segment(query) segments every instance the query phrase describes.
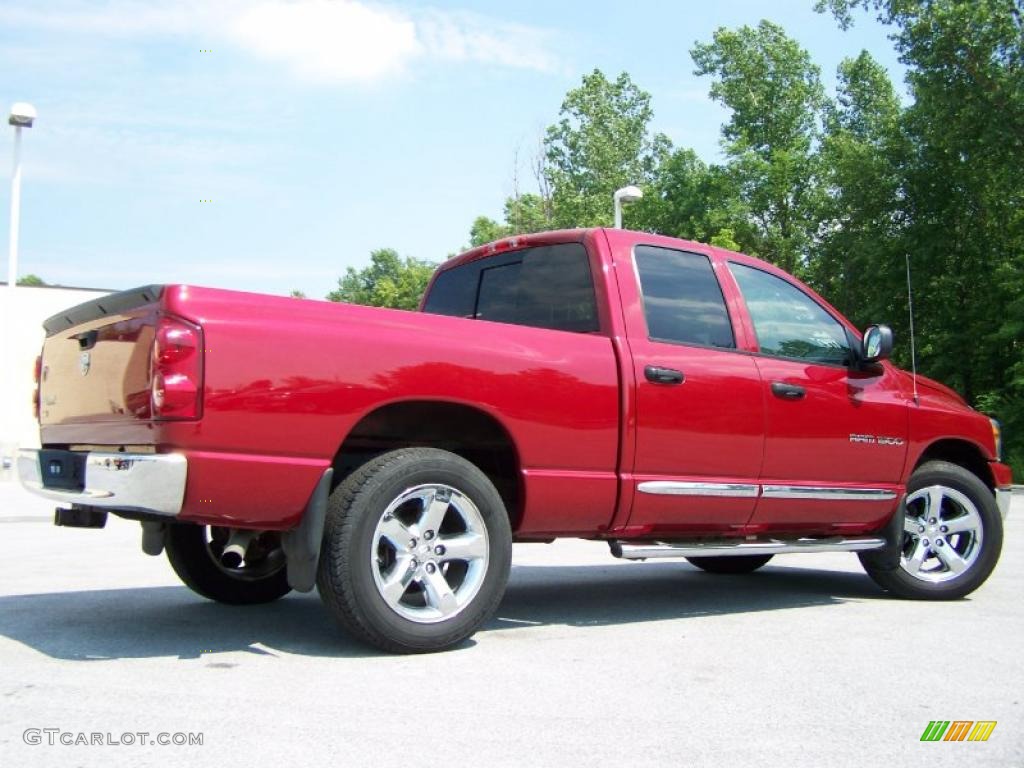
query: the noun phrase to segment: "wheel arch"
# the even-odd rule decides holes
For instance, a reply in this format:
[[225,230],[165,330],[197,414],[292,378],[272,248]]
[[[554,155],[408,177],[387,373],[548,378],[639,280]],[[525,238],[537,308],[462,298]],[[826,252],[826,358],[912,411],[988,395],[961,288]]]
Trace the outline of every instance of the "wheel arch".
[[981,448],[968,440],[953,438],[943,438],[935,441],[928,445],[922,452],[912,467],[915,471],[926,462],[933,460],[943,460],[963,467],[975,475],[992,491],[995,487],[995,482],[987,459]]
[[494,484],[504,502],[513,531],[517,528],[522,517],[524,499],[519,452],[510,432],[498,418],[479,407],[457,402],[426,399],[416,399],[391,402],[377,407],[365,414],[346,435],[332,461],[335,486],[372,458],[388,451],[410,447],[432,447],[452,452],[477,466]]

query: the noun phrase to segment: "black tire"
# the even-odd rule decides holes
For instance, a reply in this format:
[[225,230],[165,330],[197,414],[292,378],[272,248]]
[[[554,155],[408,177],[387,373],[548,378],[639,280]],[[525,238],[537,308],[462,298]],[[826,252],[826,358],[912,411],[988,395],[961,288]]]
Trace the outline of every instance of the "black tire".
[[[908,483],[907,493],[896,514],[905,520],[911,519],[913,532],[903,529],[900,561],[883,568],[867,552],[860,555],[861,563],[870,577],[881,587],[894,595],[908,599],[947,600],[962,598],[982,585],[996,566],[1001,552],[1003,533],[1002,519],[992,492],[976,475],[961,466],[943,461],[929,461],[915,470]],[[981,532],[980,543],[969,534],[947,534],[940,524],[977,514],[978,528]],[[940,497],[937,531],[931,527],[929,489],[937,487],[955,498]],[[922,546],[929,554],[921,565],[934,562],[929,568],[918,567],[919,576],[912,575],[914,568],[913,555],[926,541],[931,546]],[[948,556],[952,554],[969,564],[959,573],[947,565],[941,556],[943,552]],[[965,499],[974,507],[967,511],[958,499]],[[928,581],[928,575],[942,577],[942,581]],[[927,513],[924,518],[917,516],[922,510]]]
[[[470,636],[493,615],[504,593],[511,564],[511,532],[507,511],[493,484],[477,467],[453,453],[430,448],[407,448],[386,453],[368,462],[342,482],[329,497],[317,582],[321,597],[342,627],[355,638],[382,650],[398,653],[432,652],[451,648]],[[421,556],[425,540],[435,537],[434,544],[452,540],[443,537],[458,534],[458,526],[451,528],[452,521],[465,522],[461,512],[472,507],[478,514],[472,517],[478,550],[471,585],[469,561],[447,561],[429,552]],[[455,596],[464,601],[449,617],[439,610],[440,616],[427,623],[417,613],[431,611],[429,581],[440,576]],[[411,500],[395,505],[420,489],[442,488],[437,498],[444,503],[435,534],[424,528],[428,504],[425,499],[419,511]],[[407,566],[406,575],[415,574],[390,605],[380,584],[399,570],[399,556]],[[404,513],[412,541],[402,552],[381,529]],[[426,576],[423,569],[438,568],[435,576]],[[445,488],[455,490],[449,505]],[[461,584],[457,571],[464,568]]]
[[750,573],[760,568],[769,562],[774,555],[763,555],[723,556],[695,557],[686,557],[691,564],[709,573],[724,574],[743,574]]
[[168,527],[165,544],[168,559],[173,569],[185,585],[203,597],[223,603],[238,605],[268,603],[288,593],[291,589],[287,582],[285,559],[276,533],[264,533],[250,548],[256,547],[257,560],[236,569],[224,568],[215,559],[227,539],[226,530],[188,523],[175,523]]

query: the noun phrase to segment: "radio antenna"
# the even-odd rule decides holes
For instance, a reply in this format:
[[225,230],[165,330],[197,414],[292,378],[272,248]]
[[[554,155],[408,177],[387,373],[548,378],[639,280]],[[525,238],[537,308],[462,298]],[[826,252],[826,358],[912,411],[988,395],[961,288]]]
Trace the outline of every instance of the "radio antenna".
[[907,281],[910,338],[913,391],[913,396],[915,405],[919,405],[919,400],[917,382],[916,353],[912,286],[909,252],[905,252],[906,273]]

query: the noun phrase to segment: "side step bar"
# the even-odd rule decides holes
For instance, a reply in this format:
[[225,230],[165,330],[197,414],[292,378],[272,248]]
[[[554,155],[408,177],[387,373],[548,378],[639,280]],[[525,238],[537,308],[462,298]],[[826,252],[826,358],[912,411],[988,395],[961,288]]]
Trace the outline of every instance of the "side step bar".
[[824,552],[856,552],[880,549],[886,546],[885,539],[873,537],[835,537],[831,538],[804,538],[792,540],[740,540],[733,542],[720,540],[705,542],[698,541],[629,543],[615,540],[609,542],[612,553],[615,557],[630,560],[642,560],[650,558],[706,557],[775,554],[799,552],[819,553]]

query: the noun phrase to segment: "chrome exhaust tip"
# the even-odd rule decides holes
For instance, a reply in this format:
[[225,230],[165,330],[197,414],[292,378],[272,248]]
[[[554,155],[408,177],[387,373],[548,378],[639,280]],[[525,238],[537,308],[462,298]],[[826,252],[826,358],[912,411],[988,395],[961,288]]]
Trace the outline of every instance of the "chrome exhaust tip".
[[247,551],[252,542],[258,535],[258,531],[233,529],[218,561],[223,567],[234,569],[241,567],[245,559]]

